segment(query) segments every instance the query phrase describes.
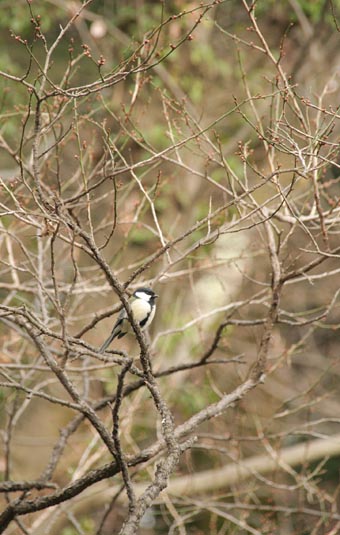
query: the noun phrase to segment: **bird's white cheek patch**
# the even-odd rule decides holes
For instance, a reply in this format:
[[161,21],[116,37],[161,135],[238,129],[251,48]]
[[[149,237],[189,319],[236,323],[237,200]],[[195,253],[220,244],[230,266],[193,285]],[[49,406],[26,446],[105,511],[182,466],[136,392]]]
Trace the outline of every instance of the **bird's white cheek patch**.
[[150,295],[142,291],[137,291],[139,292],[135,292],[137,293],[135,294],[137,298],[142,299],[146,301],[149,301],[151,297]]

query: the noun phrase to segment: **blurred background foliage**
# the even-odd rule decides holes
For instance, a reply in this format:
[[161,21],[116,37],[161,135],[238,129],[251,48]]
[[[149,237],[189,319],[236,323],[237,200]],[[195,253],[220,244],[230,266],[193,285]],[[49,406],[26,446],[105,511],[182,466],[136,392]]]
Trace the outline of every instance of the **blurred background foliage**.
[[[265,147],[256,127],[252,103],[236,106],[248,98],[247,88],[256,99],[256,111],[266,129],[274,129],[276,118],[276,71],[267,57],[244,41],[260,46],[241,1],[233,0],[217,3],[183,44],[162,60],[195,24],[200,7],[197,2],[129,0],[121,1],[95,0],[82,14],[56,48],[47,77],[57,86],[72,63],[64,88],[82,87],[117,72],[124,61],[130,69],[143,59],[132,56],[136,46],[147,42],[153,29],[166,20],[158,39],[153,68],[97,92],[78,99],[56,97],[41,104],[46,126],[58,117],[52,134],[43,139],[47,149],[57,138],[56,148],[42,164],[41,173],[48,188],[68,200],[118,167],[141,162],[192,135],[179,149],[178,161],[171,153],[135,168],[135,175],[149,194],[167,240],[173,239],[226,201],[227,197],[216,185],[227,184],[232,173],[243,177],[248,166],[250,186],[259,180],[254,168],[265,175],[270,173]],[[261,454],[265,435],[275,448],[338,432],[339,346],[338,338],[339,310],[336,304],[327,320],[299,326],[290,319],[314,317],[326,309],[339,288],[339,275],[285,289],[282,300],[282,318],[288,321],[274,332],[270,379],[227,414],[202,426],[198,447],[183,457],[180,472],[196,472]],[[176,253],[175,275],[166,272],[166,260],[162,259],[144,275],[147,282],[157,279],[161,299],[151,334],[155,370],[200,358],[209,345],[214,332],[228,312],[209,314],[212,310],[240,300],[245,302],[232,312],[240,322],[266,316],[268,302],[264,299],[248,306],[262,288],[270,287],[270,263],[262,228],[246,226],[206,243],[206,225],[188,236]],[[186,520],[187,534],[279,533],[323,534],[335,524],[303,513],[290,516],[275,506],[308,508],[311,488],[295,486],[294,475],[279,471],[268,481],[260,477],[194,500],[179,497],[174,505]],[[287,73],[298,95],[315,103],[330,79],[340,77],[339,29],[340,1],[262,0],[257,3],[257,19],[273,53]],[[161,245],[149,203],[128,171],[111,180],[106,178],[91,194],[91,218],[84,198],[74,209],[84,228],[94,225],[97,243],[104,246],[105,258],[123,281]],[[79,3],[60,0],[1,2],[0,33],[0,69],[39,87],[41,83],[38,65],[43,65],[48,48],[79,7]],[[242,356],[244,364],[216,364],[158,380],[179,423],[236,386],[256,357],[260,335],[260,327],[229,325],[225,330],[215,358]],[[30,211],[37,209],[34,202],[18,184],[19,158],[29,163],[34,128],[33,99],[26,87],[3,77],[0,84],[1,175]],[[70,420],[62,407],[55,408],[52,417],[41,400],[30,405],[13,434],[13,476],[32,479],[46,464],[60,428]],[[97,265],[77,249],[78,287],[67,306],[67,325],[73,336],[98,313],[108,312],[116,301]],[[149,445],[155,437],[153,404],[145,392],[137,392],[132,397],[133,425],[127,408],[123,428],[127,451]],[[284,246],[281,260],[286,271],[307,261],[310,242],[302,228],[290,235],[290,226],[283,221],[275,222]],[[339,465],[336,456],[317,471],[318,490],[313,496],[319,510],[337,509]],[[37,309],[36,284],[18,244],[13,245],[17,263],[26,268],[20,276],[21,288],[11,295],[4,285],[0,296],[14,307],[24,303]],[[55,475],[59,483],[66,484],[92,434],[85,424],[71,442],[67,457]],[[169,505],[159,504],[145,520],[142,534],[168,533],[177,516]],[[75,275],[71,251],[56,238],[57,278],[65,296]],[[338,160],[337,155],[320,171],[320,181],[329,182],[322,200],[325,207],[339,202]],[[34,350],[4,326],[0,329],[4,342],[4,361],[9,363],[11,351],[19,349],[21,365],[35,360]],[[41,234],[6,215],[1,221],[33,254],[38,250]],[[94,400],[115,390],[116,370],[106,369],[92,373],[91,395]],[[296,205],[308,214],[314,197],[308,181],[300,181],[294,192]],[[112,316],[83,335],[85,339],[98,347],[111,328]],[[239,216],[237,203],[213,218],[213,229],[221,228]],[[80,514],[81,532],[91,534],[102,511],[93,510]],[[3,423],[9,399],[20,406],[26,395],[0,391],[3,401]],[[223,504],[234,504],[233,515],[251,527],[243,530],[219,509]],[[295,158],[283,151],[275,153],[276,164],[289,168]],[[338,85],[326,97],[325,106],[338,107]],[[259,203],[267,201],[271,184],[253,193]],[[219,161],[205,136],[195,136],[200,126],[220,150]],[[59,329],[58,315],[49,302],[50,328]],[[112,525],[119,524],[114,513],[101,532],[112,533]],[[27,465],[27,450],[38,447],[38,457]],[[319,226],[308,230],[319,244],[323,240]],[[302,480],[314,467],[301,465],[297,468]],[[51,382],[46,391],[62,396],[61,387]],[[2,283],[12,282],[5,263],[2,268]],[[43,372],[27,383],[33,386],[45,381]],[[122,346],[136,353],[134,340],[124,340]],[[68,524],[61,534],[71,535],[80,531]],[[338,257],[326,264],[330,272],[338,267]],[[3,191],[8,206],[14,208],[10,193]],[[290,182],[292,174],[281,177],[283,186]],[[332,140],[338,140],[339,130],[335,125]],[[338,234],[330,234],[331,243],[336,245]],[[312,109],[305,113],[313,125]],[[91,468],[102,461],[98,454]]]

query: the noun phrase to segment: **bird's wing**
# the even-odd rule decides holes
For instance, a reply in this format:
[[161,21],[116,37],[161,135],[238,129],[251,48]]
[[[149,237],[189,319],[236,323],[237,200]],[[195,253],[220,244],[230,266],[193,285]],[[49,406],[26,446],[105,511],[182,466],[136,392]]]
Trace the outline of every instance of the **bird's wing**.
[[110,335],[106,341],[103,344],[99,350],[99,353],[104,353],[105,351],[116,337],[120,338],[124,336],[127,332],[125,328],[124,327],[124,321],[127,317],[126,310],[122,309],[112,330]]

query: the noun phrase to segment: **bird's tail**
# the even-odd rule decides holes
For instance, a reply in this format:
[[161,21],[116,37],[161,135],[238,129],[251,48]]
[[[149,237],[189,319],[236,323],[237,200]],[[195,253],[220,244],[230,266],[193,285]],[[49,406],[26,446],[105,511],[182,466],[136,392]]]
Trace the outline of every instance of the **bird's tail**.
[[104,353],[105,351],[116,337],[119,339],[126,335],[127,329],[123,328],[125,319],[124,317],[119,317],[109,337],[108,338],[99,349],[99,353]]
[[105,352],[105,351],[109,346],[112,343],[113,339],[119,334],[115,331],[117,330],[115,328],[111,333],[110,335],[100,348],[99,351],[101,354]]

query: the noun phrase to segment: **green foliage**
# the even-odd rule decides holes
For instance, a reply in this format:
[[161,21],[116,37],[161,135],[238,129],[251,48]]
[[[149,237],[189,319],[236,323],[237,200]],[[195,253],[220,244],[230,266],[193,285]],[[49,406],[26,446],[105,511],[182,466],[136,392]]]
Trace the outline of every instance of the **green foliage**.
[[184,76],[182,79],[182,84],[184,89],[188,94],[189,95],[191,100],[196,104],[201,103],[204,92],[204,86],[203,81],[198,78],[193,79],[189,76]]
[[31,3],[32,15],[27,2],[20,3],[4,2],[2,3],[8,3],[6,9],[2,6],[0,22],[0,28],[6,31],[10,30],[24,38],[29,38],[32,34],[32,25],[31,18],[38,16],[42,32],[55,31],[59,31],[59,22],[65,21],[69,18],[69,14],[63,9],[49,3],[44,0],[35,0]]
[[[299,3],[301,8],[307,16],[314,23],[318,23],[324,15],[324,3],[317,0],[300,0]],[[340,0],[331,0],[335,10],[339,9],[340,5]],[[329,17],[329,21],[332,19]]]
[[186,387],[174,392],[173,395],[176,402],[176,408],[183,417],[189,417],[196,412],[202,410],[205,406],[218,400],[217,395],[212,391],[211,386],[208,382],[200,385],[199,395],[197,395],[197,386],[191,382],[187,381]]
[[[338,250],[333,255],[318,221],[312,181],[302,178],[297,148],[307,155],[309,142],[314,137],[315,110],[304,107],[302,82],[296,90],[296,105],[306,119],[312,134],[303,133],[291,96],[277,73],[277,65],[260,49],[261,41],[249,28],[249,15],[240,1],[216,3],[209,23],[205,15],[190,39],[162,63],[162,54],[180,41],[197,18],[200,10],[173,18],[150,44],[157,52],[143,65],[145,50],[137,52],[129,66],[122,63],[162,18],[181,9],[193,10],[194,3],[144,1],[139,3],[96,0],[55,48],[41,102],[41,130],[35,122],[36,96],[21,83],[2,78],[0,90],[1,159],[5,176],[23,174],[15,188],[16,200],[3,190],[1,259],[3,315],[6,319],[0,327],[8,362],[33,366],[7,367],[15,390],[17,380],[36,391],[31,395],[19,392],[17,418],[37,411],[32,399],[43,408],[42,429],[53,421],[55,406],[39,397],[40,392],[69,400],[69,396],[39,356],[39,344],[31,344],[30,335],[21,336],[22,316],[29,333],[45,344],[58,365],[91,406],[115,393],[121,366],[87,371],[87,364],[102,362],[76,336],[81,330],[97,349],[105,336],[96,321],[117,299],[113,277],[129,284],[129,291],[141,281],[153,281],[160,296],[158,312],[151,328],[153,368],[156,372],[209,355],[211,346],[228,318],[236,324],[225,328],[208,365],[160,377],[157,381],[178,425],[241,384],[246,368],[220,362],[229,356],[244,355],[244,361],[254,361],[262,344],[263,320],[279,300],[272,304],[276,255],[283,277],[296,267],[297,284],[304,284],[313,272],[308,263],[321,252],[336,263]],[[316,348],[299,341],[299,349],[293,346],[291,329],[313,332],[315,346],[318,332],[306,312],[305,302],[317,293],[322,266],[314,264],[320,270],[301,297],[290,290],[275,320],[275,331],[269,344],[268,375],[264,386],[254,390],[224,415],[204,424],[196,432],[216,432],[216,448],[202,441],[193,454],[194,469],[225,463],[224,438],[228,433],[231,452],[240,460],[257,455],[264,445],[259,423],[264,422],[269,445],[276,434],[280,439],[298,428],[306,411],[295,411],[298,403],[310,410],[311,385],[319,385],[321,393],[318,410],[323,419],[322,397],[337,387],[338,374],[322,383],[314,374],[327,374],[323,361],[313,361]],[[50,11],[50,3],[32,0],[33,15],[41,14],[41,27],[47,42],[35,35],[28,3],[10,6],[0,24],[28,40],[27,47],[4,30],[1,35],[0,66],[4,71],[23,77],[29,65],[29,46],[33,43],[32,67],[25,80],[40,88],[46,51],[72,14],[69,5]],[[146,384],[123,400],[120,410],[120,435],[125,454],[132,455],[161,436],[154,422],[162,420]],[[74,453],[68,443],[60,463],[61,481],[76,473],[78,460],[87,457],[83,468],[92,469],[109,459],[109,452],[92,460],[88,442],[93,438],[89,422],[74,431]],[[254,5],[264,36],[270,35],[270,50],[275,55],[280,48],[281,34],[272,31],[272,19],[281,10],[274,24],[283,28],[296,16],[289,2],[262,1]],[[210,524],[210,512],[196,518],[188,529],[233,534],[233,528]],[[338,185],[334,179],[334,199],[321,190],[320,204],[327,205],[325,225],[337,214]],[[320,148],[321,159],[315,169],[336,160],[336,125],[333,138]],[[161,246],[149,199],[153,199],[159,225],[170,247],[168,255],[153,257]],[[63,535],[96,532],[91,517],[80,518],[81,529],[70,526],[61,531]],[[138,345],[131,335],[119,342],[141,370]],[[299,1],[309,21],[318,22],[322,14],[316,2]],[[298,187],[287,194],[285,190],[287,167],[296,167]],[[338,309],[322,302],[314,311],[320,324]],[[305,357],[303,381],[293,382],[297,356]],[[258,132],[275,130],[275,120],[279,129],[268,150]],[[99,14],[105,29],[102,39],[91,34],[91,26]],[[325,467],[325,482],[335,483],[337,460]],[[132,466],[133,481],[150,479],[150,471]],[[96,59],[104,54],[106,62],[101,71],[112,74],[112,78],[101,79]],[[256,479],[254,502],[261,503],[264,480]],[[229,31],[238,31],[236,40],[214,27],[213,16]],[[275,403],[287,409],[287,424],[275,417]],[[192,233],[195,224],[217,209],[221,211],[210,221]],[[130,370],[124,378],[124,387],[144,376]],[[0,408],[17,394],[0,390]],[[68,67],[72,70],[65,91],[58,88]],[[70,58],[84,53],[82,46],[88,38],[92,50],[70,63]],[[98,413],[110,433],[113,425],[109,414]],[[7,333],[14,314],[21,320],[11,334]],[[281,161],[294,146],[295,163]],[[337,221],[333,220],[329,241],[336,241]],[[268,487],[278,501],[285,488]],[[240,159],[239,148],[249,147],[247,162]],[[67,422],[76,412],[61,406]],[[256,170],[274,179],[266,186]],[[284,68],[292,66],[294,60],[285,56]],[[256,401],[249,412],[244,409],[249,399]],[[149,197],[144,195],[134,176],[139,178]],[[13,461],[20,450],[13,440]],[[303,180],[306,196],[296,191]],[[224,191],[206,177],[229,188]],[[94,452],[102,451],[100,436]],[[323,121],[330,121],[330,106]],[[124,65],[116,78],[116,65]],[[299,259],[304,254],[308,257],[305,264]],[[128,72],[132,64],[139,72]],[[248,94],[256,97],[246,104]],[[299,231],[305,238],[294,239]],[[294,400],[285,407],[284,399]],[[52,439],[47,446],[51,455]]]
[[[337,487],[339,476],[339,470],[340,456],[335,456],[329,458],[323,465],[322,472],[318,474],[319,478],[326,483],[332,484]],[[319,466],[319,462],[315,462],[310,465],[311,472]]]
[[[257,16],[264,16],[272,9],[282,16],[281,17],[285,16],[290,20],[294,22],[298,22],[298,19],[295,10],[291,8],[289,2],[285,3],[274,0],[265,0],[256,4],[256,10]],[[317,0],[298,0],[299,7],[314,25],[321,21],[324,16],[324,2]],[[335,14],[340,7],[340,0],[335,0],[332,2]],[[334,22],[331,10],[326,15],[328,22]]]
[[148,230],[148,229],[141,227],[134,227],[130,233],[129,238],[129,243],[132,245],[139,247],[143,246],[149,243],[155,239],[155,235]]
[[114,9],[112,15],[114,24],[128,32],[135,38],[141,38],[144,34],[152,29],[154,25],[161,22],[161,5],[156,3],[154,4],[143,3],[138,11],[138,17],[136,17],[136,8],[133,3],[127,4],[120,4],[119,9]]
[[[201,71],[204,76],[202,80],[206,85],[207,80],[219,75],[226,75],[231,74],[230,63],[225,61],[225,58],[216,57],[216,51],[212,43],[207,40],[200,42],[198,39],[193,47],[192,44],[188,45],[188,50],[191,63],[198,71]],[[211,23],[210,21],[208,26],[206,22],[205,27],[210,26],[207,30],[208,36],[213,36],[214,28],[210,28]]]
[[226,171],[223,169],[219,167],[220,168],[214,169],[211,173],[211,175],[214,181],[218,183],[223,183],[227,178]]
[[4,407],[4,403],[7,397],[6,390],[5,388],[0,388],[0,411],[1,413]]
[[155,121],[150,123],[143,131],[143,135],[146,140],[157,150],[162,150],[166,148],[169,144],[169,139],[167,138],[165,129],[163,123]]
[[[0,28],[6,32],[12,31],[16,34],[20,34],[21,38],[28,38],[31,34],[32,23],[30,22],[31,16],[27,3],[18,3],[8,2],[6,9],[2,8],[0,20]],[[39,14],[47,15],[48,8],[45,2],[45,8],[39,9]],[[47,27],[52,20],[51,16],[48,15],[46,24],[45,29],[49,29]]]
[[[81,532],[85,535],[90,535],[94,533],[95,527],[95,523],[93,519],[89,517],[82,517],[79,523],[82,530]],[[75,527],[68,526],[63,529],[62,528],[61,535],[79,535],[79,530]]]
[[101,372],[101,381],[102,387],[106,395],[110,395],[115,389],[117,385],[117,370],[115,367],[111,367],[113,368],[106,369]]

